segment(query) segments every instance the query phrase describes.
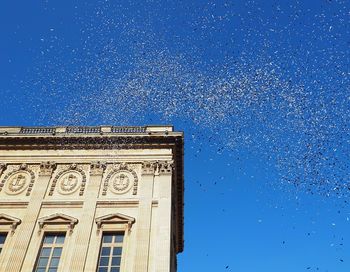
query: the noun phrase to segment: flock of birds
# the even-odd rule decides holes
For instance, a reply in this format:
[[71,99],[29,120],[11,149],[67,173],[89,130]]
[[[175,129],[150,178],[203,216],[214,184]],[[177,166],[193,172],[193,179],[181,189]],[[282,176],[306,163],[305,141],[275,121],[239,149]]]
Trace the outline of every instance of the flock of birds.
[[[79,12],[83,7],[76,7],[81,39],[75,47],[58,35],[53,27],[44,39],[35,79],[28,81],[28,87],[37,87],[43,95],[33,97],[32,104],[45,103],[50,110],[39,109],[43,123],[52,122],[70,124],[97,124],[101,122],[122,125],[162,122],[173,123],[186,129],[186,135],[192,135],[187,140],[208,143],[219,152],[247,148],[265,159],[278,169],[280,186],[293,186],[309,193],[344,199],[350,196],[350,116],[349,63],[349,1],[319,0],[317,5],[302,1],[268,1],[264,3],[251,0],[234,4],[230,1],[183,2],[181,6],[171,1],[146,1],[141,5],[132,2],[124,5],[104,0],[86,6],[87,14]],[[64,106],[55,102],[63,97]]]
[[[38,66],[37,77],[31,84],[50,94],[41,99],[51,99],[51,112],[42,112],[43,120],[51,118],[56,105],[55,121],[61,123],[97,123],[101,120],[106,123],[131,124],[147,123],[151,120],[184,123],[183,127],[190,127],[188,134],[205,142],[213,142],[218,150],[246,147],[271,161],[279,170],[281,181],[300,187],[312,193],[320,193],[327,196],[348,197],[350,172],[349,166],[350,130],[349,56],[347,19],[349,7],[345,1],[320,1],[320,7],[314,9],[298,1],[289,1],[283,6],[276,1],[265,7],[254,1],[246,1],[238,7],[228,1],[209,1],[203,4],[188,3],[181,7],[169,1],[146,1],[142,7],[136,4],[122,5],[100,0],[97,5],[90,7],[90,14],[80,15],[81,33],[81,44],[76,48],[64,43],[52,28],[48,37],[44,38],[42,63]],[[64,109],[55,102],[64,95],[66,99]]]

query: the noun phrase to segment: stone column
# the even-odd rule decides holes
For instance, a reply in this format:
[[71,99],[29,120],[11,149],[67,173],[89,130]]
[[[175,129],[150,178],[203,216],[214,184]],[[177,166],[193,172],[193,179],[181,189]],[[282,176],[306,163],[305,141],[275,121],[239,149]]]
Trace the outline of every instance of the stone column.
[[147,272],[148,270],[149,251],[150,241],[151,220],[152,204],[152,200],[154,180],[154,175],[156,167],[156,163],[150,162],[145,162],[142,167],[142,175],[139,193],[139,207],[138,216],[136,221],[137,227],[136,231],[137,231],[136,235],[137,239],[136,254],[134,262],[134,268],[133,272]]
[[171,242],[172,228],[171,224],[172,212],[171,206],[172,200],[172,168],[173,166],[171,162],[159,162],[159,172],[157,176],[159,188],[158,211],[158,223],[157,244],[155,256],[156,256],[155,261],[156,272],[169,272],[171,265]]
[[4,271],[19,272],[21,271],[23,262],[32,236],[41,206],[41,203],[45,195],[52,173],[56,166],[54,163],[46,162],[48,163],[42,163],[40,166],[39,176],[36,182],[35,190],[31,191],[31,197],[24,216],[21,226],[18,230],[17,237],[14,244],[14,247],[8,260],[6,268]]
[[[80,271],[85,271],[85,265],[89,242],[90,237],[92,229],[94,222],[96,206],[98,195],[100,185],[102,181],[103,173],[106,167],[106,164],[97,162],[91,164],[90,173],[90,177],[86,192],[85,191],[84,201],[81,219],[79,225],[79,230],[76,237],[75,244],[75,250],[72,257],[71,262],[69,267],[71,271],[79,272]],[[83,227],[85,229],[80,229]]]

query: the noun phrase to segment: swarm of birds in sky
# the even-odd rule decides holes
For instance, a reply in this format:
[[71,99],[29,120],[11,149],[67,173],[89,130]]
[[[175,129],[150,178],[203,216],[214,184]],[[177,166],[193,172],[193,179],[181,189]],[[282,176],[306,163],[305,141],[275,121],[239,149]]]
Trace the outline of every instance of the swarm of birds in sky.
[[[313,193],[319,193],[327,196],[348,197],[350,190],[350,156],[349,23],[349,2],[340,1],[320,1],[317,8],[300,1],[271,1],[266,4],[259,1],[242,1],[235,3],[228,1],[184,2],[180,5],[171,1],[145,1],[143,5],[132,3],[121,5],[112,1],[98,1],[94,4],[86,4],[86,8],[76,7],[77,23],[80,29],[79,40],[74,43],[66,40],[58,35],[53,27],[43,39],[35,79],[31,79],[28,86],[37,88],[39,93],[49,93],[49,96],[39,95],[33,97],[32,104],[45,103],[49,110],[39,109],[43,120],[61,124],[94,124],[105,123],[123,125],[149,123],[150,119],[158,122],[183,124],[188,135],[199,141],[207,142],[214,138],[217,149],[232,150],[246,148],[271,162],[278,171],[280,181]],[[58,99],[65,105],[57,104]],[[87,10],[83,15],[80,10]]]

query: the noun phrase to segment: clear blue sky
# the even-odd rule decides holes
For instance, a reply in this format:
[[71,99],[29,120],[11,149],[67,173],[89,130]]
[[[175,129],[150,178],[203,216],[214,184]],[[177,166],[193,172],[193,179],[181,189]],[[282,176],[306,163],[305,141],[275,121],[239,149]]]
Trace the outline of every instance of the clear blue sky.
[[350,211],[348,203],[350,138],[349,49],[349,1],[333,0],[287,1],[156,1],[25,1],[5,0],[0,2],[0,126],[70,125],[137,125],[170,123],[185,133],[185,250],[178,258],[178,271],[286,272],[313,271],[345,272],[350,270]]

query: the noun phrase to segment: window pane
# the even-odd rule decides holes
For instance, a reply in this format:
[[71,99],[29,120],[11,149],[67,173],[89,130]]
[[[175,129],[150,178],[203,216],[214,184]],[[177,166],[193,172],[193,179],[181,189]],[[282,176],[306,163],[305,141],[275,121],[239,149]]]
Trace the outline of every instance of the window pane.
[[119,272],[120,270],[120,268],[118,267],[112,267],[111,270],[111,272]]
[[115,266],[116,265],[120,265],[121,259],[120,257],[113,257],[112,260],[112,265]]
[[8,236],[4,234],[0,234],[0,244],[4,244],[4,243],[6,239],[6,236]]
[[113,249],[113,255],[121,255],[122,253],[122,248],[120,247],[116,247],[114,248]]
[[108,272],[108,268],[106,267],[100,267],[98,270],[98,272]]
[[51,248],[45,247],[44,247],[41,252],[41,256],[50,256],[51,250]]
[[45,244],[52,244],[54,241],[55,236],[53,235],[46,235],[44,241]]
[[106,235],[103,235],[103,243],[111,243],[112,241],[113,236],[108,234],[104,234]]
[[39,268],[35,271],[38,272],[45,272],[46,269],[44,268]]
[[110,252],[111,248],[109,247],[103,247],[101,251],[101,256],[109,256],[110,254]]
[[123,235],[116,235],[115,238],[115,242],[123,242]]
[[50,264],[50,268],[58,267],[59,259],[60,258],[52,258]]
[[51,268],[47,271],[52,272],[57,272],[57,268]]
[[46,267],[48,262],[49,258],[45,257],[41,257],[39,260],[38,266],[41,267]]
[[53,252],[53,256],[56,257],[60,257],[61,256],[62,248],[55,248]]
[[109,257],[101,257],[100,260],[100,266],[108,266],[109,261]]
[[63,235],[59,235],[58,237],[57,235],[56,242],[58,244],[63,244],[65,239],[65,236]]

